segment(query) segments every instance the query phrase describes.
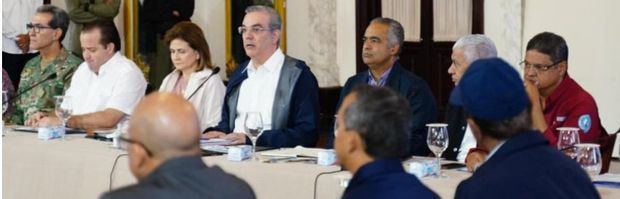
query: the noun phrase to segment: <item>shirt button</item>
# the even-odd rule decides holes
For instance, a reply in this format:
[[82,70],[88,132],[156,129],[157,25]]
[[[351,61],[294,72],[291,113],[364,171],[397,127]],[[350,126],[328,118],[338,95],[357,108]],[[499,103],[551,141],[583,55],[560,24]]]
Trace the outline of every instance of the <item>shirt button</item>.
[[453,152],[457,152],[458,150],[459,149],[455,147],[454,149],[453,147]]
[[461,130],[465,130],[466,128],[466,126],[462,126]]

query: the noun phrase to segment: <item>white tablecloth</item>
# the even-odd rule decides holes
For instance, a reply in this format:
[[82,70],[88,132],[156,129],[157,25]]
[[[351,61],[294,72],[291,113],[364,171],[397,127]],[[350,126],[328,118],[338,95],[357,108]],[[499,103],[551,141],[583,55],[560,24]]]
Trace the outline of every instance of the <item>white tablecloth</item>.
[[[7,199],[38,198],[96,198],[109,189],[110,183],[115,188],[131,184],[136,182],[128,168],[126,156],[119,159],[111,182],[110,173],[116,157],[126,152],[111,147],[109,142],[104,142],[83,138],[83,135],[72,135],[65,141],[56,140],[46,141],[37,140],[35,133],[26,133],[7,131],[2,140],[3,157],[2,168],[2,196]],[[223,155],[202,158],[209,166],[218,165],[224,170],[247,181],[254,190],[258,198],[273,199],[284,198],[301,198],[311,199],[314,195],[314,181],[317,175],[323,172],[338,171],[340,167],[332,166],[322,166],[304,163],[261,163],[249,161],[239,162],[228,161]],[[340,198],[345,188],[343,184],[351,178],[351,174],[345,170],[331,174],[320,175],[317,182],[317,198],[326,199]],[[422,182],[443,198],[453,198],[456,187],[460,181],[471,175],[466,172],[448,170],[443,173],[449,177],[440,179],[428,178],[422,178]],[[603,198],[620,198],[620,189],[597,187]]]

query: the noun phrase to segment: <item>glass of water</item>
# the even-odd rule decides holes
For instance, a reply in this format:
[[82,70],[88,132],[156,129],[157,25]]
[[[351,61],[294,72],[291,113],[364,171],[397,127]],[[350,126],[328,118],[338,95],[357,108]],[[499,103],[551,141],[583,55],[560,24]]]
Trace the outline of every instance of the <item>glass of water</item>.
[[558,150],[562,151],[564,154],[568,155],[571,159],[575,159],[577,155],[577,153],[575,145],[580,143],[579,134],[579,130],[578,128],[570,127],[560,127],[556,129],[560,132],[559,133],[557,145]]
[[442,177],[441,170],[441,161],[440,163],[441,154],[445,151],[448,146],[449,139],[448,137],[447,124],[441,123],[433,123],[431,124],[427,124],[428,129],[427,140],[427,144],[430,150],[434,153],[436,157],[437,175],[436,177]]
[[259,159],[257,154],[256,153],[256,144],[257,140],[262,133],[263,127],[263,123],[262,118],[260,112],[247,112],[246,115],[244,123],[245,127],[245,132],[250,138],[252,142],[253,146],[253,150],[252,155],[254,160],[258,161]]
[[600,144],[582,143],[580,144],[576,144],[577,155],[576,158],[577,161],[581,166],[590,176],[594,176],[599,174],[601,170],[602,166],[602,162],[600,150]]
[[58,118],[61,119],[62,123],[62,127],[63,129],[60,136],[63,140],[65,139],[66,129],[66,124],[71,115],[73,111],[72,106],[72,102],[71,97],[67,96],[55,96],[55,111]]

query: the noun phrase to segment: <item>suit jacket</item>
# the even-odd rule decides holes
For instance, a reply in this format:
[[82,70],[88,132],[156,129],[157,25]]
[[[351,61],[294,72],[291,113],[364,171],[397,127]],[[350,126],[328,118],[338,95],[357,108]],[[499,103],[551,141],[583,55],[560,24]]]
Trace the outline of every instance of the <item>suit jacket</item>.
[[520,133],[509,139],[469,178],[461,182],[457,188],[455,198],[601,198],[583,169],[573,160],[559,151],[549,146],[548,142],[540,132],[533,131]]
[[128,199],[139,198],[160,199],[183,198],[183,199],[214,198],[220,198],[224,199],[231,198],[255,198],[253,191],[246,182],[232,175],[226,173],[218,167],[207,167],[199,156],[192,156],[190,157],[182,157],[169,160],[162,164],[144,179],[137,184],[122,188],[105,194],[100,197],[103,199]]
[[[436,121],[437,117],[437,107],[432,93],[426,82],[422,79],[405,69],[396,61],[392,67],[391,71],[386,81],[385,86],[392,89],[407,99],[412,110],[412,130],[409,144],[410,148],[407,155],[417,155],[426,156],[431,153],[426,144],[427,130],[425,125]],[[369,71],[364,71],[349,78],[346,83],[341,92],[339,101],[336,110],[337,110],[344,99],[351,91],[354,88],[359,85],[368,85]],[[332,148],[334,139],[333,133],[328,133],[328,148]]]
[[402,163],[396,159],[379,159],[365,165],[360,168],[354,175],[344,193],[342,197],[344,199],[380,199],[387,198],[391,199],[406,198],[439,198],[436,194],[424,185],[413,175],[409,174],[404,171]]
[[467,123],[464,110],[461,106],[456,106],[449,103],[446,107],[446,118],[445,122],[448,124],[449,144],[447,149],[442,153],[442,157],[451,160],[456,160],[457,156],[460,151],[460,147],[467,127]]
[[[318,97],[318,84],[316,79],[305,62],[286,55],[281,71],[274,99],[272,113],[272,126],[271,130],[264,131],[257,141],[257,146],[280,147],[294,147],[300,145],[307,147],[314,147],[318,138],[317,129],[319,112]],[[246,67],[249,63],[249,61],[238,66],[237,70],[232,75],[227,86],[222,113],[221,120],[216,128],[207,130],[218,130],[229,134],[234,128],[234,122],[237,115],[237,104],[240,88],[243,81],[248,78]]]

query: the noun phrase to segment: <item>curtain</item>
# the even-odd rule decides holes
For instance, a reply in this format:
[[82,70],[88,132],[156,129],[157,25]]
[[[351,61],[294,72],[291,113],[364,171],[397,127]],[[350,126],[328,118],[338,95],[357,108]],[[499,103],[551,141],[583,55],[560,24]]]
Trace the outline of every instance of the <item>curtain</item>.
[[472,0],[433,0],[433,41],[455,41],[459,38],[466,35],[471,34],[472,28]]
[[391,18],[395,20],[400,22],[403,27],[404,31],[405,41],[413,42],[417,42],[421,41],[420,33],[421,25],[420,21],[421,13],[421,0],[381,0],[381,12],[383,17]]

